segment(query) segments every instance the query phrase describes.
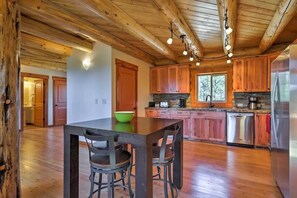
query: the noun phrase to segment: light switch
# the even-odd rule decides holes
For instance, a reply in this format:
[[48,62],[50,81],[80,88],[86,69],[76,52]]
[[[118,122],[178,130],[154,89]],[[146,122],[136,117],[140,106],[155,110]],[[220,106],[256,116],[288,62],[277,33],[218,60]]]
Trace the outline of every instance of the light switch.
[[96,97],[95,102],[95,104],[98,104],[98,99]]
[[102,99],[102,104],[106,104],[107,103],[106,99]]

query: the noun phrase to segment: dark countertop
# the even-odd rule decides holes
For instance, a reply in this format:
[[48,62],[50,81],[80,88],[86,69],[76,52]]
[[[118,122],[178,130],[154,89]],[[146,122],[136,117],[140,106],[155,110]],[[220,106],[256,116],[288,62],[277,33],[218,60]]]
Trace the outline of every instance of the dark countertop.
[[185,108],[174,108],[176,107],[170,108],[147,107],[144,109],[161,110],[169,110],[188,111],[209,111],[226,112],[244,112],[261,113],[269,113],[271,112],[270,109],[263,109],[251,110],[247,108],[213,108],[193,108],[189,107]]

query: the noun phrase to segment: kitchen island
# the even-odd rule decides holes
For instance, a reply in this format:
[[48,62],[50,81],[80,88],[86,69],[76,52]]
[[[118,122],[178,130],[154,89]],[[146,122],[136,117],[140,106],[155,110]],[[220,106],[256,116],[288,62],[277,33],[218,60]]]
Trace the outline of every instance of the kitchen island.
[[183,124],[182,120],[170,119],[160,119],[150,118],[136,117],[128,123],[123,123],[117,122],[115,118],[107,118],[70,124],[65,125],[64,130],[64,198],[77,198],[79,194],[78,186],[79,182],[79,136],[83,136],[83,133],[88,129],[102,135],[114,135],[118,136],[118,143],[131,144],[135,147],[136,155],[136,186],[135,190],[136,197],[145,197],[149,198],[153,197],[152,168],[152,144],[163,137],[164,131],[166,129],[179,126],[180,130],[177,135],[174,147],[175,151],[175,156],[173,164],[173,181],[178,188],[181,189],[183,184],[183,130],[182,132]]

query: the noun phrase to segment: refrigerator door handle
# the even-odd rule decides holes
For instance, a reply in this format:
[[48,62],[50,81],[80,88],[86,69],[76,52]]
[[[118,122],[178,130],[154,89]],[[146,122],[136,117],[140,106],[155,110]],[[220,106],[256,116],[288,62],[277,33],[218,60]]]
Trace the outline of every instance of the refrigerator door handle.
[[272,107],[271,115],[272,119],[271,120],[272,130],[273,128],[272,132],[275,139],[275,141],[277,148],[279,147],[278,143],[278,139],[276,130],[277,126],[276,128],[275,113],[275,107],[274,109],[275,104],[275,100],[277,88],[277,84],[279,79],[278,71],[275,76],[275,82],[273,86],[272,93],[272,101],[271,99],[272,103],[271,105]]

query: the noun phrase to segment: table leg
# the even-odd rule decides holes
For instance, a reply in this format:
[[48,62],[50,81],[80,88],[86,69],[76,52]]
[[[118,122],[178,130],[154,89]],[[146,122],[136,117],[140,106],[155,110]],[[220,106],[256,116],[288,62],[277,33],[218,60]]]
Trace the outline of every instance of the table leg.
[[76,135],[72,135],[66,131],[68,130],[64,128],[64,198],[78,198],[79,196],[79,147],[78,136]]
[[183,124],[182,122],[177,124],[180,126],[180,132],[177,134],[175,144],[174,146],[175,156],[173,164],[173,181],[177,188],[180,189],[182,188],[183,184]]
[[136,182],[136,186],[135,191],[136,197],[147,198],[151,198],[153,197],[153,193],[152,172],[152,143],[150,142],[145,145],[141,146],[137,146],[135,147],[136,157],[136,166],[135,164],[136,172],[135,176]]

